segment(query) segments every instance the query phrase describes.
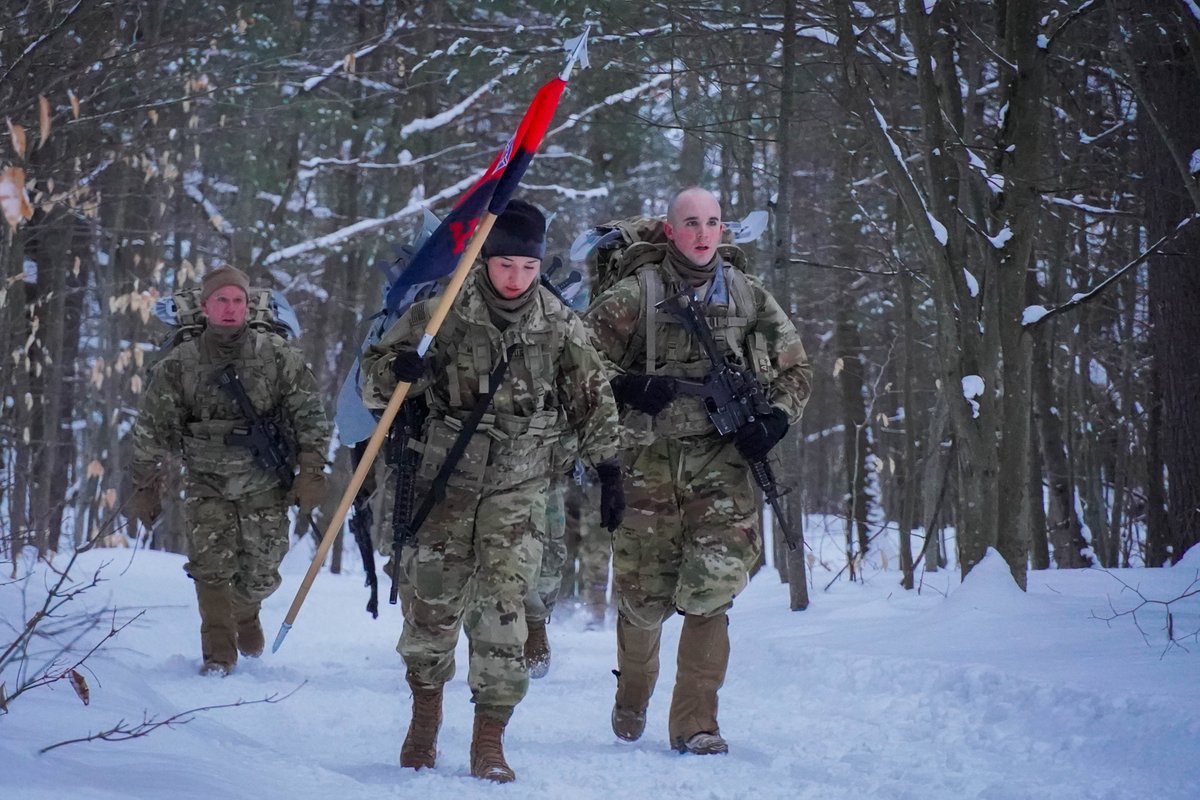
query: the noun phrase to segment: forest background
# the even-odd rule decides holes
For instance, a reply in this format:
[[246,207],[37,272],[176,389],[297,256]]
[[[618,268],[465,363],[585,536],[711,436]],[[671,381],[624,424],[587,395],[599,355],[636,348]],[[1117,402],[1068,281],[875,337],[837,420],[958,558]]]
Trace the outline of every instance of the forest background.
[[[189,0],[7,0],[0,30],[0,208],[0,557],[14,562],[25,547],[47,557],[99,535],[107,545],[131,542],[119,514],[131,426],[155,349],[168,330],[150,315],[154,301],[231,262],[292,301],[304,330],[300,340],[330,407],[381,297],[382,275],[372,265],[412,238],[426,207],[442,215],[511,134],[532,93],[563,66],[562,42],[592,22],[591,68],[575,74],[521,194],[555,214],[548,236],[557,253],[591,225],[636,214],[661,214],[676,189],[700,183],[719,195],[727,220],[769,210],[769,232],[747,249],[756,272],[796,320],[815,367],[814,394],[802,424],[783,445],[790,515],[827,514],[843,520],[849,578],[883,532],[894,538],[906,586],[917,571],[955,564],[965,573],[995,546],[1023,588],[1027,569],[1166,565],[1200,539],[1200,9],[1194,0],[1052,0],[881,2],[407,2],[395,0]],[[153,546],[179,552],[173,508],[154,533]],[[345,448],[338,448],[333,484],[349,479]]]

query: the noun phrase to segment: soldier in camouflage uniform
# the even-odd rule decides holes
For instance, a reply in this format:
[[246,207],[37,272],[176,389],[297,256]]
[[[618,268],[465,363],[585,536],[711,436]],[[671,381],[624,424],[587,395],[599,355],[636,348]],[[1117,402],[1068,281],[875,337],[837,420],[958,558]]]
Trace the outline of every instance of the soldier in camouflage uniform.
[[525,646],[525,657],[531,679],[543,678],[548,673],[551,657],[547,626],[559,598],[567,553],[565,539],[565,500],[568,478],[557,470],[552,473],[546,500],[546,518],[543,532],[541,561],[526,598],[525,608],[528,635]]
[[[133,432],[130,513],[149,527],[160,514],[164,461],[169,453],[181,454],[185,468],[184,509],[188,560],[184,568],[195,584],[201,620],[202,674],[227,674],[236,664],[238,653],[255,658],[263,652],[264,640],[259,617],[260,603],[281,585],[278,568],[288,548],[288,507],[296,503],[305,515],[324,497],[325,457],[330,430],[312,374],[299,351],[277,335],[250,328],[247,324],[249,282],[245,274],[233,267],[223,267],[205,274],[199,299],[208,323],[198,336],[180,342],[152,368]],[[248,447],[226,444],[225,436],[246,431],[248,424],[232,398],[212,379],[227,364],[234,365],[251,401],[261,416],[275,419],[296,445],[299,473],[287,489],[276,474],[258,465]]]
[[565,535],[566,563],[562,585],[563,596],[576,598],[587,615],[588,629],[603,627],[608,606],[607,596],[612,535],[600,525],[597,516],[598,506],[596,491],[598,487],[590,475],[586,475],[583,484],[577,484],[573,479],[568,486],[565,506],[566,516],[566,530]]
[[[584,315],[598,348],[618,370],[612,386],[622,410],[623,431],[634,445],[626,457],[628,513],[613,537],[613,562],[618,601],[618,685],[612,717],[613,730],[621,740],[638,740],[645,727],[647,706],[658,675],[662,623],[677,612],[684,617],[678,652],[678,668],[669,717],[670,745],[678,751],[705,754],[728,752],[717,722],[717,693],[724,680],[729,654],[727,611],[761,550],[756,493],[746,460],[764,457],[800,416],[810,392],[811,369],[794,324],[760,282],[727,264],[717,249],[723,229],[719,204],[710,192],[695,186],[678,194],[670,205],[664,230],[668,240],[661,263],[644,266],[600,295]],[[773,408],[726,439],[718,436],[699,397],[677,395],[677,379],[701,380],[711,368],[694,336],[656,303],[682,290],[691,291],[701,303],[722,355],[740,368],[750,367],[763,383]]]
[[[554,445],[563,435],[577,436],[579,455],[596,466],[604,485],[604,522],[615,529],[623,510],[620,466],[616,460],[618,416],[605,370],[579,319],[537,281],[545,244],[545,217],[533,205],[515,199],[498,219],[482,250],[483,262],[470,275],[425,359],[415,350],[437,300],[415,304],[363,358],[364,398],[368,407],[384,407],[398,381],[414,383],[409,393],[423,393],[429,411],[419,443],[418,495],[426,494],[470,411],[494,389],[488,411],[446,484],[444,496],[399,557],[411,590],[398,649],[404,659],[413,696],[413,717],[399,757],[403,767],[434,767],[444,685],[455,674],[454,649],[462,627],[470,642],[469,680],[475,711],[470,767],[474,776],[504,783],[516,778],[502,751],[503,731],[527,689],[525,600],[540,560],[550,474],[560,466]],[[488,386],[499,360],[508,354],[509,368],[498,388]]]

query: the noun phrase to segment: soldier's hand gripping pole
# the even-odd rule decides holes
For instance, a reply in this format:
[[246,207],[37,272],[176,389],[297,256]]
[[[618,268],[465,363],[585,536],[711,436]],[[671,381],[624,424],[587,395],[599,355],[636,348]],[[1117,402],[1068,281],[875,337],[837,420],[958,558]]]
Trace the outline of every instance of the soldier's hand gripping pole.
[[[300,585],[272,646],[272,652],[278,651],[295,620],[311,586],[332,544],[346,517],[354,498],[369,472],[395,418],[408,393],[411,384],[401,381],[395,388],[369,440],[357,467],[327,527],[308,570]],[[470,270],[495,222],[497,216],[489,211],[481,219],[472,238],[462,254],[454,272],[429,321],[417,349],[418,353],[424,356],[450,310],[468,275]]]

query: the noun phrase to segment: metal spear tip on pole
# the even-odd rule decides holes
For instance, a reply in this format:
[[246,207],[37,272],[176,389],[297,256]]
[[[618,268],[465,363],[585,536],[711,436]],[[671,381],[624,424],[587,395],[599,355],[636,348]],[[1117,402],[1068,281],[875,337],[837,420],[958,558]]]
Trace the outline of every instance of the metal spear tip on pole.
[[591,26],[589,22],[581,35],[571,38],[564,43],[564,48],[568,54],[567,63],[559,77],[564,81],[569,81],[573,67],[577,61],[582,69],[589,68],[590,64],[587,51],[587,41]]
[[284,640],[293,626],[285,622],[282,623],[272,646],[272,654],[276,653],[280,648]]

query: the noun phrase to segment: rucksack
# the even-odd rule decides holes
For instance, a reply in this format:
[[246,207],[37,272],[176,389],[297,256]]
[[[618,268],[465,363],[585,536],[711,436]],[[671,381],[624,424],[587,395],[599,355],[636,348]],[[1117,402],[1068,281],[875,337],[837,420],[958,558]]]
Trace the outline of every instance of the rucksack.
[[[576,239],[571,248],[571,260],[585,261],[591,275],[595,294],[599,294],[624,278],[634,274],[643,266],[660,263],[665,256],[667,239],[664,229],[664,218],[635,216],[605,223],[587,230]],[[758,238],[764,229],[767,218],[766,212],[755,211],[740,222],[727,222],[718,251],[726,263],[744,272],[748,270],[748,260],[745,253],[738,245]]]
[[[179,290],[156,301],[153,312],[159,320],[171,326],[172,330],[160,344],[159,351],[163,356],[181,342],[194,338],[203,331],[207,323],[200,301],[201,288],[197,286]],[[297,338],[300,334],[298,319],[294,310],[281,293],[272,289],[250,287],[248,294],[247,324],[251,328],[266,333],[274,333],[285,339]]]
[[[573,261],[585,261],[590,271],[597,296],[624,278],[636,275],[641,283],[642,308],[639,312],[639,321],[656,315],[655,306],[665,296],[661,273],[652,267],[662,262],[666,255],[667,241],[663,218],[636,216],[595,226],[577,237],[569,252]],[[726,264],[735,268],[728,290],[735,306],[742,310],[748,325],[753,326],[756,311],[746,277],[749,273],[747,255],[738,245],[759,238],[765,229],[769,217],[765,211],[754,211],[743,220],[726,222],[718,252]],[[638,324],[631,347],[627,348],[625,360],[619,366],[624,370],[644,347],[647,372],[653,372],[655,365],[655,326]]]

